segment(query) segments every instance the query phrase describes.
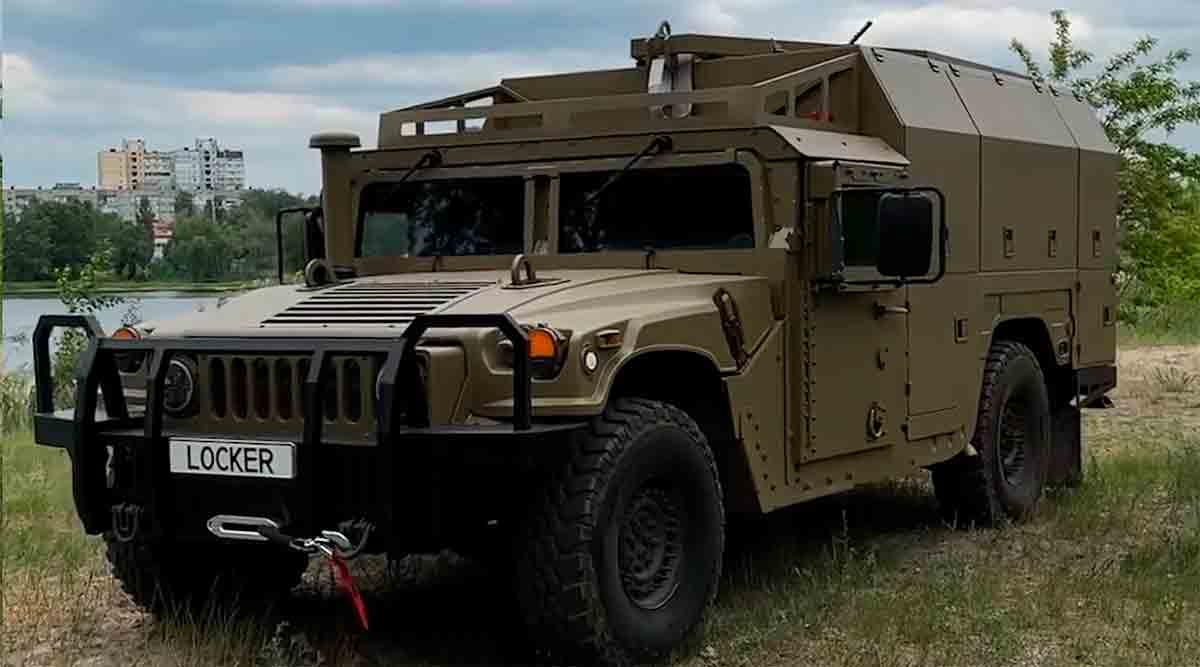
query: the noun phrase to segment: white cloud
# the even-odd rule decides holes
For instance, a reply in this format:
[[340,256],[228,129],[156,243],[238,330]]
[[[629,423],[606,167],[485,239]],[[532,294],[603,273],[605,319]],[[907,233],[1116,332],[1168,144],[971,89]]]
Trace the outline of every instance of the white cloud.
[[436,96],[497,84],[501,78],[610,67],[627,66],[629,59],[622,54],[604,55],[574,50],[550,49],[535,53],[508,51],[495,52],[418,54],[388,54],[366,55],[324,64],[281,66],[268,70],[266,80],[269,85],[286,90],[310,90],[315,87],[354,87],[389,86],[409,90],[428,91]]
[[253,185],[277,185],[310,191],[315,189],[318,169],[316,156],[307,149],[307,138],[314,132],[327,129],[346,129],[360,133],[367,144],[374,143],[378,114],[342,105],[319,97],[290,93],[244,92],[163,86],[93,78],[46,71],[25,54],[9,54],[5,60],[6,75],[5,144],[8,182],[37,186],[41,181],[24,173],[52,171],[56,180],[95,181],[95,153],[127,137],[143,137],[159,148],[173,148],[190,142],[195,136],[216,136],[226,145],[246,150],[248,177]]

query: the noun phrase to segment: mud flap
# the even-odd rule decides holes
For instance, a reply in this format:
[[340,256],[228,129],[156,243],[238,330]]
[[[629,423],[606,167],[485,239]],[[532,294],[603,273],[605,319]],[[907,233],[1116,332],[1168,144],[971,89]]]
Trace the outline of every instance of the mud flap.
[[1082,481],[1081,413],[1078,407],[1067,404],[1054,411],[1051,418],[1052,438],[1051,457],[1047,481],[1047,485],[1073,487],[1078,486]]

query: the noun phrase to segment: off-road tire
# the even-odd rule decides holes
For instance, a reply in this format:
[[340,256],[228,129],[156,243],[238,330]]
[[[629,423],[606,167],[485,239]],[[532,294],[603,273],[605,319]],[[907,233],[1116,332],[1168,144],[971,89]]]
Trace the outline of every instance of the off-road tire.
[[573,442],[569,458],[540,489],[535,504],[518,531],[514,563],[517,596],[531,641],[570,663],[618,665],[660,657],[676,647],[698,624],[717,593],[724,545],[724,508],[718,471],[707,441],[694,420],[678,408],[662,402],[633,398],[616,400],[591,423],[587,433]]
[[246,610],[273,602],[297,585],[307,566],[307,555],[267,545],[198,545],[136,539],[129,542],[121,542],[108,532],[105,536],[107,558],[114,576],[120,581],[122,589],[142,608],[158,615],[203,612],[216,609]]
[[1036,355],[1025,345],[1010,341],[998,341],[991,346],[984,371],[977,423],[972,442],[977,456],[960,455],[931,469],[936,496],[945,521],[960,527],[995,526],[1010,521],[1021,522],[1032,516],[1045,488],[1051,456],[1050,412],[1047,385]]

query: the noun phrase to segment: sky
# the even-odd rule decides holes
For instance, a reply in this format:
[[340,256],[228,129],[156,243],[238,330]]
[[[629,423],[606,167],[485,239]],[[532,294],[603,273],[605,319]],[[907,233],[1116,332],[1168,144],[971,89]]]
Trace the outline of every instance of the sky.
[[[1162,49],[1200,47],[1200,0],[951,1],[633,0],[570,2],[543,0],[29,0],[3,0],[2,32],[4,107],[0,127],[6,186],[44,186],[59,182],[96,183],[96,153],[127,138],[144,137],[152,148],[171,149],[188,145],[197,137],[217,137],[225,147],[245,150],[248,185],[311,193],[320,189],[319,156],[307,148],[308,136],[321,130],[353,130],[373,147],[381,112],[497,83],[501,77],[629,66],[629,39],[651,35],[661,20],[670,20],[674,33],[696,32],[845,43],[868,18],[876,23],[861,42],[872,45],[930,49],[1007,68],[1021,69],[1007,43],[1016,36],[1044,57],[1053,30],[1048,11],[1061,6],[1073,17],[1076,43],[1103,58],[1146,34],[1159,38]],[[1169,140],[1200,152],[1200,126],[1183,127]],[[1200,80],[1200,52],[1182,74]]]

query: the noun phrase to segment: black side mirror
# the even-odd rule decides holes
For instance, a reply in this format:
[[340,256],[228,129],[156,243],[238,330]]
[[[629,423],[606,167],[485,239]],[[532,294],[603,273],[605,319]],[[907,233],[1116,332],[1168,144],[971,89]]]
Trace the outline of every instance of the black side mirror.
[[934,204],[928,196],[916,193],[887,193],[880,197],[877,212],[879,243],[877,266],[879,274],[886,277],[905,278],[924,276],[930,272],[935,239],[934,226]]
[[[276,229],[277,271],[280,284],[285,283],[285,265],[298,269],[303,267],[313,259],[325,257],[322,209],[318,207],[297,207],[281,209],[276,214]],[[288,241],[285,245],[284,219],[299,214],[301,227],[299,237],[288,234]]]

